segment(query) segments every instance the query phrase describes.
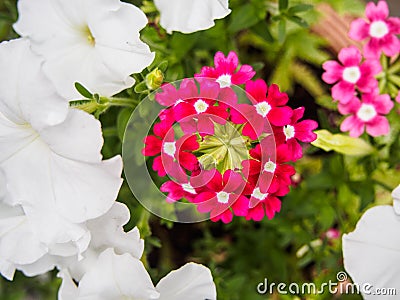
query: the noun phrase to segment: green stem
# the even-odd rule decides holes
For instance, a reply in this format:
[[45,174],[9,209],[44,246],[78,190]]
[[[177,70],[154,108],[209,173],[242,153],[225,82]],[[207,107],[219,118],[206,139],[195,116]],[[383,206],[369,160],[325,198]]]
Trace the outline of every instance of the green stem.
[[101,97],[100,100],[103,103],[109,105],[107,106],[112,106],[131,107],[136,107],[139,102],[139,100],[128,98],[124,98],[110,97],[112,98]]

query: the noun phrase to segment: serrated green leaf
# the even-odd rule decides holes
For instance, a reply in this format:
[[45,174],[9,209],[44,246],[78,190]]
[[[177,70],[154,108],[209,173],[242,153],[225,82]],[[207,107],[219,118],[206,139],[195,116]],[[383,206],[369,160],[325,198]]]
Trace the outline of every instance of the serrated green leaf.
[[81,84],[79,82],[75,82],[74,84],[77,91],[84,97],[88,99],[92,99],[93,98],[93,94]]

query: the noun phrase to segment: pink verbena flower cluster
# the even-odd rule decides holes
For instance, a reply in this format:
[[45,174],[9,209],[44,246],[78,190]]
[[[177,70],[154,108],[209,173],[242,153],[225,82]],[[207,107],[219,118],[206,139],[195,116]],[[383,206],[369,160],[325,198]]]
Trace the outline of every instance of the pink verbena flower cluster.
[[[255,74],[252,66],[242,65],[238,70],[239,62],[235,52],[230,52],[226,58],[220,51],[215,56],[215,67],[203,67],[200,73],[195,75],[195,79],[184,79],[178,84],[166,83],[155,96],[156,101],[165,108],[158,114],[160,121],[154,125],[153,134],[145,137],[143,155],[155,157],[152,166],[159,176],[169,176],[169,180],[160,187],[161,191],[168,193],[167,202],[185,200],[196,205],[198,212],[209,214],[212,221],[231,222],[234,215],[244,217],[248,220],[261,221],[266,215],[270,220],[281,208],[281,197],[288,193],[295,170],[291,163],[303,157],[303,150],[299,142],[311,143],[317,136],[312,132],[319,125],[313,120],[302,120],[304,108],[293,109],[287,106],[288,98],[287,94],[280,91],[277,85],[268,86],[262,79],[251,81]],[[245,91],[239,88],[238,84],[245,85]]]
[[349,35],[354,41],[367,40],[362,52],[355,46],[341,49],[338,56],[339,61],[328,61],[323,64],[324,73],[322,77],[325,82],[334,85],[331,90],[333,99],[339,102],[339,112],[347,116],[339,128],[344,132],[349,131],[350,136],[358,137],[365,132],[374,137],[389,134],[390,126],[386,116],[392,109],[394,105],[389,94],[381,93],[378,82],[377,77],[383,70],[380,60],[382,54],[393,58],[398,57],[400,50],[400,41],[397,36],[400,32],[400,18],[390,17],[386,1],[379,1],[377,5],[371,2],[367,4],[366,11],[367,21],[361,18],[352,22]]

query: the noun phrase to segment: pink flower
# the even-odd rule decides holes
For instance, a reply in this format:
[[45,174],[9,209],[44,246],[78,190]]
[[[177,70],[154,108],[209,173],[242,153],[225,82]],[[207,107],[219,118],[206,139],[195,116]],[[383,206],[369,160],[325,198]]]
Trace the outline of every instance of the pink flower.
[[285,126],[281,127],[273,127],[274,131],[276,143],[278,145],[286,143],[291,154],[291,158],[294,162],[299,159],[303,156],[302,148],[298,141],[309,143],[314,141],[318,136],[313,132],[318,126],[318,122],[311,120],[305,120],[298,122],[304,115],[304,107],[301,107],[294,110],[289,124]]
[[202,68],[200,73],[194,75],[197,77],[214,78],[219,83],[221,88],[230,87],[232,84],[237,85],[243,84],[252,78],[256,73],[250,65],[242,65],[238,71],[236,71],[239,65],[239,61],[236,53],[231,50],[226,58],[222,52],[215,53],[214,62],[215,68],[206,66]]
[[400,103],[400,92],[399,90],[397,97],[395,99],[396,102]]
[[394,105],[388,94],[379,95],[377,89],[374,92],[362,95],[362,102],[355,96],[347,105],[339,104],[339,112],[344,115],[351,114],[342,122],[340,129],[344,132],[349,131],[351,137],[359,137],[364,132],[365,128],[368,134],[374,137],[388,134],[390,130],[390,126],[388,120],[383,116],[390,112]]
[[283,126],[288,124],[292,115],[292,109],[286,105],[289,99],[286,93],[280,92],[278,86],[274,84],[270,85],[269,91],[267,85],[264,80],[260,79],[253,81],[248,81],[246,84],[246,91],[249,95],[249,98],[253,105],[242,104],[238,106],[240,110],[231,110],[231,118],[233,122],[242,123],[242,118],[236,114],[246,114],[245,120],[246,124],[243,129],[243,134],[250,137],[251,139],[256,140],[263,132],[270,131],[270,123],[276,126]]
[[[289,187],[291,184],[291,176],[295,175],[295,170],[293,166],[285,164],[290,161],[292,157],[287,144],[282,144],[276,148],[276,160],[272,155],[268,155],[268,152],[273,152],[268,149],[271,143],[264,141],[269,138],[266,138],[259,144],[255,148],[250,151],[251,157],[254,159],[243,161],[243,174],[249,174],[249,181],[254,183],[254,185],[259,187],[261,193],[266,193],[273,194],[276,196],[285,196],[289,191]],[[256,203],[253,202],[258,200],[251,197],[250,202],[250,207],[254,207]]]
[[400,34],[400,19],[396,17],[389,17],[389,10],[386,1],[379,1],[377,5],[372,2],[368,3],[366,9],[366,14],[368,22],[360,18],[352,22],[350,29],[349,35],[353,40],[360,41],[369,38],[368,42],[364,47],[364,54],[366,57],[379,58],[382,51],[388,56],[394,56],[398,54],[400,50],[400,41],[396,35]]
[[[204,134],[214,134],[214,122],[220,124],[225,124],[228,117],[227,106],[225,103],[232,101],[231,98],[225,99],[226,93],[222,92],[218,84],[215,82],[207,80],[198,80],[200,87],[200,91],[194,90],[190,87],[191,94],[186,93],[187,97],[184,101],[177,102],[173,108],[175,119],[179,123],[184,133],[189,134],[197,132]],[[221,100],[217,105],[217,100]]]
[[153,163],[153,170],[158,172],[158,176],[164,176],[172,172],[173,169],[182,167],[190,171],[198,169],[198,161],[195,155],[190,152],[199,149],[199,144],[195,135],[190,136],[188,135],[183,136],[177,140],[175,140],[174,131],[171,127],[171,124],[166,121],[162,121],[154,126],[154,130],[155,136],[151,135],[147,136],[144,141],[145,147],[142,151],[143,155],[148,156],[155,156]]
[[254,207],[249,209],[249,210],[246,216],[246,220],[249,220],[260,221],[264,218],[265,214],[268,218],[268,219],[272,219],[275,215],[275,213],[280,211],[281,207],[281,202],[278,197],[267,195],[269,194],[264,194],[260,193],[259,189],[257,187],[252,194],[257,195],[257,197],[263,199],[259,201],[259,203]]
[[354,46],[351,47],[342,49],[339,54],[339,60],[342,64],[342,65],[335,61],[328,61],[323,64],[323,68],[326,72],[321,76],[325,82],[329,84],[335,84],[332,89],[332,97],[342,103],[346,103],[352,99],[357,88],[362,92],[369,92],[378,86],[378,81],[373,77],[381,71],[381,67],[378,61],[370,59],[361,63],[362,59],[361,52]]
[[221,220],[225,223],[231,222],[234,214],[237,216],[246,216],[249,208],[249,200],[241,194],[245,187],[245,183],[241,175],[231,170],[227,170],[223,175],[218,170],[204,171],[201,176],[208,177],[210,172],[214,172],[212,179],[205,184],[206,190],[202,192],[191,201],[196,204],[199,212],[203,213],[210,212],[211,220],[215,222]]
[[[166,201],[170,203],[175,202],[182,199],[182,198],[186,198],[187,200],[191,201],[197,196],[198,188],[194,182],[193,178],[190,178],[183,172],[178,171],[179,176],[175,181],[171,180],[164,183],[160,188],[161,191],[168,193]],[[172,174],[175,175],[177,174]]]

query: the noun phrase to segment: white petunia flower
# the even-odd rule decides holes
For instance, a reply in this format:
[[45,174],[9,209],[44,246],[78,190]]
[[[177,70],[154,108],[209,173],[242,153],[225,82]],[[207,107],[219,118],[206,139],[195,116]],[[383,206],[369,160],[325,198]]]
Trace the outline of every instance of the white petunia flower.
[[85,251],[90,241],[90,235],[85,223],[106,213],[114,203],[122,183],[121,175],[122,162],[119,156],[103,162],[100,152],[103,142],[100,123],[92,116],[81,111],[69,108],[67,102],[56,93],[52,85],[41,71],[42,60],[32,53],[27,40],[20,39],[0,44],[0,69],[8,72],[0,72],[0,150],[0,166],[7,184],[7,190],[1,202],[0,229],[0,271],[5,277],[11,278],[16,267],[29,274],[36,274],[41,270],[47,270],[51,264],[49,255],[66,257],[79,255]]
[[142,70],[153,62],[154,55],[146,44],[140,40],[140,30],[146,26],[147,19],[144,13],[134,5],[115,0],[104,0],[100,1],[92,0],[18,0],[19,20],[13,25],[16,32],[30,40],[34,51],[45,58],[44,70],[62,95],[70,100],[81,97],[74,88],[74,82],[80,82],[92,92],[107,96],[111,96],[133,85],[135,80],[129,75],[143,71]]
[[172,272],[162,279],[155,288],[150,277],[140,260],[128,254],[118,255],[110,248],[101,253],[97,261],[93,266],[82,278],[78,286],[73,282],[69,273],[65,270],[61,271],[59,275],[63,280],[62,284],[59,291],[59,300],[105,300],[134,299],[149,300],[153,299],[168,300],[189,300],[208,299],[212,300],[216,299],[216,294],[215,287],[210,271],[204,266],[192,263],[187,264],[178,270]]
[[101,216],[111,208],[118,194],[122,181],[120,176],[122,169],[122,162],[119,156],[102,162],[101,150],[103,142],[100,122],[85,112],[68,108],[68,104],[53,91],[51,83],[41,73],[41,60],[29,50],[29,43],[23,39],[0,44],[0,69],[10,71],[0,73],[0,149],[0,166],[6,177],[8,194],[4,201],[11,205],[24,205],[24,210],[34,206],[36,210],[40,207],[55,207],[58,213],[71,222],[78,223]]
[[184,33],[190,33],[210,28],[215,25],[214,20],[226,17],[231,11],[228,7],[229,5],[229,0],[155,0],[154,2],[160,13],[160,24],[170,34],[174,31],[178,31]]
[[[113,247],[117,254],[128,253],[137,258],[141,258],[144,247],[144,241],[140,239],[140,234],[136,227],[126,234],[123,229],[123,225],[127,223],[130,215],[129,210],[123,203],[115,202],[111,209],[105,214],[96,219],[90,220],[83,224],[70,224],[62,221],[61,217],[50,209],[41,211],[41,221],[25,214],[20,206],[13,208],[4,204],[0,204],[0,271],[3,276],[11,280],[16,269],[22,271],[27,277],[42,274],[54,268],[67,268],[74,279],[79,281],[83,275],[97,261],[99,254],[109,247]],[[51,227],[55,234],[53,241],[44,240],[44,236],[48,235],[48,227]],[[67,232],[76,235],[67,237],[66,242],[62,242],[61,235]],[[59,218],[56,222],[52,215]],[[56,232],[57,228],[59,237]]]
[[379,289],[396,289],[400,291],[400,216],[396,214],[392,206],[384,205],[374,207],[366,211],[357,224],[355,231],[343,236],[343,247],[344,265],[346,270],[352,278],[355,283],[359,284],[362,293],[365,299],[396,299],[396,296],[378,296],[375,292]]
[[124,232],[123,226],[129,221],[130,215],[128,207],[124,203],[115,202],[110,211],[98,218],[87,222],[87,227],[91,234],[91,240],[88,248],[82,255],[83,259],[79,261],[76,257],[73,261],[69,260],[59,261],[58,268],[68,268],[69,272],[74,279],[78,281],[81,280],[82,276],[88,271],[97,260],[101,253],[108,248],[113,248],[117,254],[122,254],[127,253],[138,259],[142,256],[144,248],[144,241],[140,238],[140,234],[137,227],[128,232]]

